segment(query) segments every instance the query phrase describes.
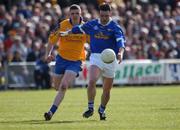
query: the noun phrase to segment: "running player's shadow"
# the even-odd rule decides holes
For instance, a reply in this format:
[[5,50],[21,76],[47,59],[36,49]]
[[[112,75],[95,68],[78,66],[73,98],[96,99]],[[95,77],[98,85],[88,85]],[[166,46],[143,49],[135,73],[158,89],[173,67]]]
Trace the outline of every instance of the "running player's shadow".
[[58,120],[54,121],[50,121],[38,120],[30,120],[32,121],[28,123],[31,124],[64,124],[77,123],[89,122],[93,122],[97,120],[68,120],[56,121]]
[[67,120],[59,121],[55,120],[57,121],[52,121],[38,120],[24,120],[22,121],[0,121],[0,124],[63,124],[78,123],[89,122],[93,122],[97,120]]

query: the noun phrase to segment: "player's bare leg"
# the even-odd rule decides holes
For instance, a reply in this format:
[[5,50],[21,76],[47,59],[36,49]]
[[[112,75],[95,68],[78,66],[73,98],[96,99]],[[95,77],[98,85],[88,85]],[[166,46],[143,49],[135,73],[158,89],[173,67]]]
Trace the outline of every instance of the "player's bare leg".
[[56,90],[58,91],[58,89],[60,85],[61,81],[63,77],[63,75],[53,74],[52,79],[53,84],[52,87]]
[[113,78],[108,78],[104,77],[103,82],[103,92],[101,98],[101,105],[99,107],[98,111],[100,118],[100,120],[105,120],[106,118],[105,113],[105,109],[108,102],[110,98],[110,91],[113,85]]
[[89,81],[87,90],[88,100],[88,110],[83,113],[83,117],[88,118],[93,115],[94,109],[94,101],[96,94],[96,82],[100,76],[101,70],[96,66],[95,65],[91,65],[89,71]]
[[67,89],[75,79],[76,77],[76,73],[72,71],[66,71],[59,86],[57,94],[54,100],[53,104],[50,109],[49,112],[48,112],[44,114],[45,120],[49,120],[51,119],[53,115],[56,111],[58,107],[62,101],[65,95],[65,93]]

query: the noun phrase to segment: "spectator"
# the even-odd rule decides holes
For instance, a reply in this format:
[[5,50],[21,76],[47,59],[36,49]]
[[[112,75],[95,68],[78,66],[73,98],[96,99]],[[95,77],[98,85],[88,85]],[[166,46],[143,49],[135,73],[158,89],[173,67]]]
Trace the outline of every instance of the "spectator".
[[20,53],[18,52],[20,51],[14,51],[12,62],[22,62],[23,61]]
[[45,54],[43,53],[41,53],[38,60],[36,61],[36,65],[34,73],[34,77],[36,85],[36,87],[40,89],[40,88],[43,89],[47,89],[51,87],[50,76],[50,69],[47,63],[45,58]]
[[5,75],[4,68],[2,62],[2,58],[0,54],[0,90],[3,89],[4,89],[5,85]]
[[[176,0],[137,0],[137,2],[133,1],[123,0],[104,0],[74,0],[76,1],[70,0],[70,4],[62,0],[59,1],[53,0],[51,4],[49,1],[45,1],[37,0],[39,1],[15,0],[0,0],[0,39],[4,45],[5,52],[3,57],[3,61],[11,61],[14,53],[16,51],[20,52],[21,57],[23,61],[33,61],[37,60],[38,51],[40,51],[35,47],[40,46],[41,51],[45,51],[44,48],[45,44],[47,44],[49,32],[56,26],[57,21],[61,21],[68,17],[68,10],[67,5],[74,3],[80,3],[82,10],[82,15],[84,20],[87,21],[98,17],[98,12],[97,8],[98,2],[108,2],[112,2],[112,14],[112,18],[120,24],[127,37],[127,50],[130,50],[125,54],[125,58],[130,59],[143,59],[152,58],[152,56],[147,56],[145,55],[153,50],[149,40],[153,38],[153,41],[156,45],[157,52],[160,52],[157,59],[162,58],[166,59],[171,58],[179,58],[180,53],[179,50],[179,38],[178,34],[180,31],[180,14],[179,16],[180,3]],[[42,39],[41,45],[35,45],[37,39]]]
[[21,37],[17,35],[15,37],[14,35],[13,44],[11,48],[11,52],[15,54],[18,54],[14,52],[16,52],[20,53],[20,56],[22,60],[24,60],[27,54],[27,49],[24,44],[23,42],[22,44],[22,37]]

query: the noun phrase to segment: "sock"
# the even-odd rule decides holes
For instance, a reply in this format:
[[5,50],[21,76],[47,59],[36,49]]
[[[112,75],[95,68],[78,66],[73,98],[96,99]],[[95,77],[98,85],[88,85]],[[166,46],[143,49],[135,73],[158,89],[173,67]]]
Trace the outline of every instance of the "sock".
[[88,109],[94,111],[94,101],[90,101],[89,103],[88,101]]
[[51,112],[53,114],[56,112],[57,108],[57,107],[58,106],[52,105],[49,112]]
[[104,113],[106,107],[101,105],[100,106],[98,111],[101,113]]

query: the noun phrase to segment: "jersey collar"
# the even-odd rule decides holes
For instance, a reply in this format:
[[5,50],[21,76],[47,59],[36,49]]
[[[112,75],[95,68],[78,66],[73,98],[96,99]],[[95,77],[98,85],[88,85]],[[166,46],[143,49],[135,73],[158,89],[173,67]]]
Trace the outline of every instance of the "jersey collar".
[[112,20],[111,16],[107,24],[103,25],[104,24],[101,24],[100,18],[98,18],[98,23],[102,25],[102,26],[107,26]]

